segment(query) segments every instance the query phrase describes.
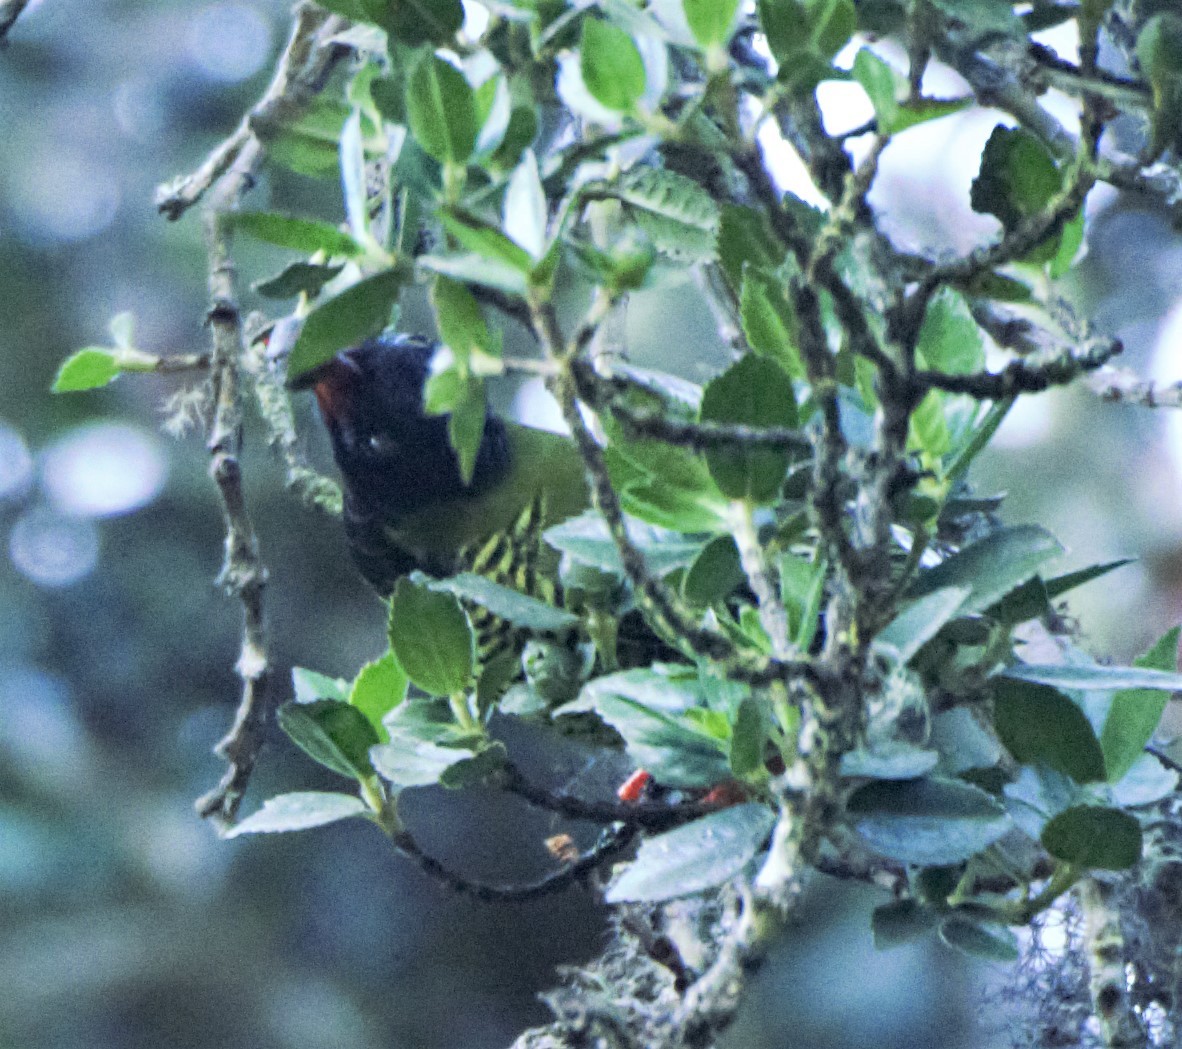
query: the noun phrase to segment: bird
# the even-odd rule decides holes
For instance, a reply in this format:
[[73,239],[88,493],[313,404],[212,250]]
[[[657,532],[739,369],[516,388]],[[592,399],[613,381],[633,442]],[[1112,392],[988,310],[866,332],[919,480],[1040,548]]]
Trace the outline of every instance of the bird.
[[417,570],[437,578],[472,570],[531,594],[538,588],[523,575],[523,564],[538,561],[541,529],[586,510],[589,500],[583,465],[571,441],[563,436],[487,414],[471,478],[466,482],[448,435],[448,415],[428,413],[424,406],[424,390],[438,344],[414,334],[382,334],[342,352],[291,382],[292,388],[312,390],[330,438],[334,458],[342,478],[344,532],[357,569],[381,596],[388,596],[399,579]]

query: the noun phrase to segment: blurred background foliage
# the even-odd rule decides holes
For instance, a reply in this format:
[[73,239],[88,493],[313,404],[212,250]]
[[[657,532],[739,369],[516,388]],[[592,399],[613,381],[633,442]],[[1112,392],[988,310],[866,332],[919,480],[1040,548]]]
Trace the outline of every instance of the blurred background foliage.
[[[193,167],[257,96],[287,27],[287,0],[33,0],[0,60],[0,610],[0,1049],[147,1049],[500,1046],[547,1014],[535,995],[553,983],[555,966],[589,958],[602,944],[605,916],[582,890],[526,905],[474,904],[429,881],[370,827],[350,822],[303,835],[220,843],[190,804],[221,772],[209,749],[226,727],[235,698],[239,611],[212,583],[221,559],[221,523],[198,433],[174,440],[163,432],[162,403],[179,381],[125,377],[103,392],[58,399],[47,394],[57,364],[77,346],[105,342],[109,317],[131,310],[140,347],[159,353],[203,350],[204,252],[196,219],[170,226],[151,207],[155,184]],[[1074,601],[1093,651],[1127,661],[1178,618],[1182,597],[1182,430],[1155,413],[1103,405],[1080,390],[1033,398],[1009,423],[976,475],[981,488],[1008,492],[1006,519],[1043,521],[1071,547],[1070,566],[1137,553],[1142,561]],[[992,1015],[974,1016],[969,991],[996,977],[933,943],[875,956],[859,890],[819,882],[800,923],[765,970],[728,1043],[736,1047],[982,1047],[1003,1044]],[[345,676],[383,649],[382,609],[351,568],[337,526],[295,505],[268,454],[249,439],[244,476],[272,580],[266,597],[280,699],[293,662]],[[1172,311],[1182,275],[1182,243],[1164,218],[1134,200],[1093,201],[1090,252],[1072,278],[1081,301],[1127,344],[1126,365],[1162,380],[1181,379],[1182,310]],[[874,200],[895,237],[927,246],[962,247],[975,234],[966,189],[993,116],[978,113],[918,130],[885,162]],[[561,827],[509,799],[419,791],[407,815],[427,848],[473,878],[505,882],[535,878],[549,862],[541,840]],[[639,362],[699,378],[721,359],[709,316],[689,286],[633,299],[628,342]],[[333,189],[289,174],[263,181],[252,204],[342,218]],[[253,787],[255,797],[328,785],[276,732]],[[267,273],[265,249],[251,247],[239,258],[250,278]],[[313,452],[325,452],[306,404],[300,414]],[[412,300],[403,315],[411,329],[427,315]]]

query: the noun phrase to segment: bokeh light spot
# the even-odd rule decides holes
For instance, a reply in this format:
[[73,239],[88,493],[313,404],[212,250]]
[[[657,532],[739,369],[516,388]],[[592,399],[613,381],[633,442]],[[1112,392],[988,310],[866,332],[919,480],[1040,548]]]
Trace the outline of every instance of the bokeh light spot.
[[270,55],[271,33],[269,24],[256,8],[248,4],[227,2],[210,4],[195,14],[189,30],[188,50],[193,61],[208,78],[222,82],[235,82],[248,78],[258,71]]
[[118,423],[95,423],[76,428],[46,449],[42,466],[42,484],[53,507],[63,513],[86,517],[104,517],[126,513],[146,505],[159,494],[167,475],[167,460],[157,440],[140,428]]
[[26,238],[35,242],[84,240],[106,229],[115,218],[121,201],[121,195],[114,171],[100,161],[79,151],[59,146],[52,149],[33,149],[23,164],[15,166],[9,203]]
[[99,544],[97,529],[89,520],[61,515],[44,507],[29,511],[18,519],[10,533],[9,548],[11,560],[18,571],[36,584],[47,587],[62,587],[78,582],[92,571],[97,563]]
[[15,499],[23,495],[30,485],[33,469],[32,457],[24,440],[18,432],[5,424],[0,423],[0,499]]

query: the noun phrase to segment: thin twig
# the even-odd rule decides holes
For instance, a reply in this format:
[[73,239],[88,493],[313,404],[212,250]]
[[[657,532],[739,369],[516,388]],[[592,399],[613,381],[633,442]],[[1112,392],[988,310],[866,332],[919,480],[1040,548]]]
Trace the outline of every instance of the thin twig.
[[156,195],[156,208],[171,221],[175,221],[199,201],[236,163],[248,148],[257,149],[261,140],[278,125],[292,121],[301,113],[344,50],[330,39],[346,22],[314,4],[305,1],[297,6],[291,36],[277,64],[275,74],[259,102],[245,115],[237,129],[214,149],[195,171],[159,188]]

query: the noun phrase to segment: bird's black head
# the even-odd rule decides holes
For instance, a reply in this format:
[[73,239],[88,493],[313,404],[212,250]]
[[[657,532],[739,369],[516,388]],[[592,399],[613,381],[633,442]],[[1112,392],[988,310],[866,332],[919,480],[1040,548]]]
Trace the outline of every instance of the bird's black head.
[[457,459],[449,441],[447,415],[428,415],[423,408],[423,392],[437,345],[417,336],[399,335],[376,337],[342,353],[298,379],[296,385],[314,391],[345,485],[347,499],[355,512],[379,515],[389,520],[465,494],[477,494],[493,486],[509,468],[509,451],[503,422],[491,415],[487,418],[471,484],[463,484]]

